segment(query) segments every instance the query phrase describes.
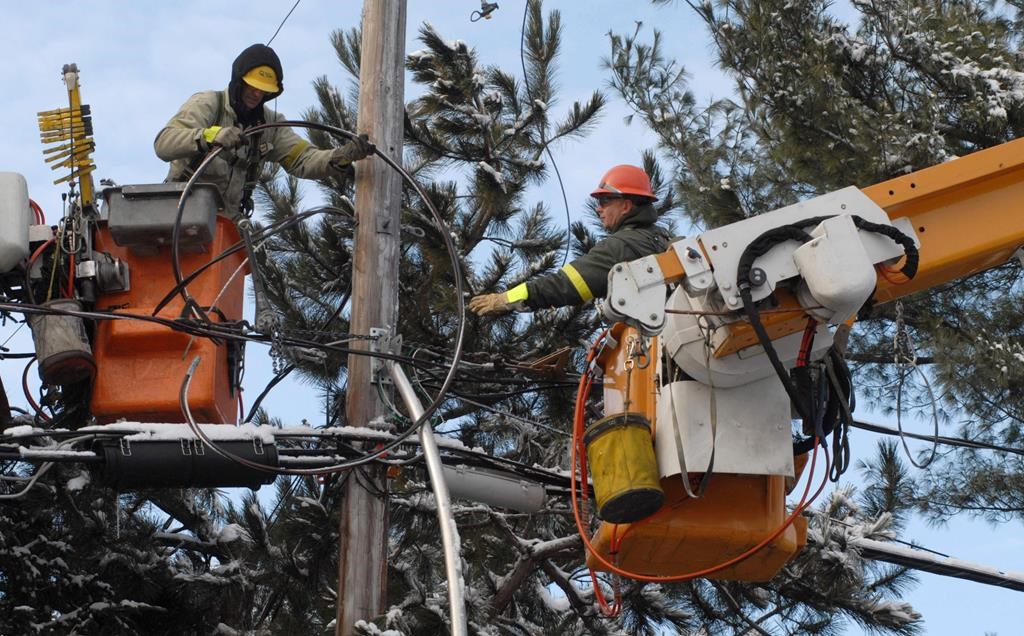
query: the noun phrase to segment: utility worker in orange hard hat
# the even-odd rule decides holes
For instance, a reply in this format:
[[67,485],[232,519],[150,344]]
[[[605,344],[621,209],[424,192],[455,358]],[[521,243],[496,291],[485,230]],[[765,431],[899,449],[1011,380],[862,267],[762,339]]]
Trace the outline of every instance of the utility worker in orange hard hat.
[[596,201],[598,214],[604,228],[609,234],[595,245],[587,254],[562,267],[559,272],[535,278],[504,292],[485,294],[472,298],[469,303],[469,309],[479,315],[514,311],[527,311],[551,307],[581,304],[606,294],[608,273],[615,264],[662,252],[667,248],[669,237],[667,231],[656,225],[658,215],[653,205],[657,198],[652,192],[649,177],[641,168],[630,165],[617,165],[607,172],[591,195]]
[[265,105],[283,92],[283,69],[277,54],[267,45],[255,44],[245,49],[233,62],[230,84],[226,90],[201,92],[191,96],[155,138],[154,147],[157,156],[171,164],[166,181],[184,181],[189,179],[212,147],[219,146],[224,149],[204,170],[200,180],[218,185],[223,195],[228,215],[235,216],[238,212],[246,184],[258,171],[248,170],[250,165],[260,166],[267,162],[277,163],[290,174],[302,178],[326,178],[374,152],[374,147],[364,135],[333,149],[318,149],[287,127],[272,128],[248,137],[242,134],[246,129],[269,122],[282,121],[285,117]]

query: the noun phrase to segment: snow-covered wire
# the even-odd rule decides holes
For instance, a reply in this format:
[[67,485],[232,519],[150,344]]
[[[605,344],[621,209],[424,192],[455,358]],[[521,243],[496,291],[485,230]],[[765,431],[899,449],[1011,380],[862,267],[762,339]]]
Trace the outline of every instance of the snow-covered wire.
[[[42,464],[28,480],[24,488],[16,493],[6,494],[0,494],[0,501],[9,501],[18,499],[24,496],[35,486],[39,479],[49,471],[53,466],[55,462],[47,462]],[[57,445],[57,449],[67,446],[72,446],[78,442],[91,438],[87,435],[85,436],[79,436],[62,442]]]
[[24,496],[34,487],[38,480],[50,470],[54,464],[52,462],[48,462],[39,466],[39,467],[29,480],[22,490],[15,493],[0,495],[0,500],[7,501],[18,499]]
[[468,398],[457,392],[453,392],[453,396],[458,400],[464,402],[495,414],[522,422],[548,431],[559,435],[571,438],[571,433],[556,428],[538,421],[525,418],[506,411],[495,408]]

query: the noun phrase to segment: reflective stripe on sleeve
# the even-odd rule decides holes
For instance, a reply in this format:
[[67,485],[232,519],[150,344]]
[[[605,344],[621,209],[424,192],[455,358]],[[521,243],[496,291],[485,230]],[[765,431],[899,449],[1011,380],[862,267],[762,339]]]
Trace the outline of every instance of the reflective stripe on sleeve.
[[522,283],[506,292],[506,301],[510,304],[524,301],[528,299],[528,291],[526,283]]
[[300,141],[299,143],[296,143],[289,153],[280,161],[281,165],[286,168],[290,168],[292,164],[297,158],[310,144],[304,141]]
[[583,302],[591,301],[595,297],[586,282],[574,266],[570,264],[566,264],[561,269],[570,280]]

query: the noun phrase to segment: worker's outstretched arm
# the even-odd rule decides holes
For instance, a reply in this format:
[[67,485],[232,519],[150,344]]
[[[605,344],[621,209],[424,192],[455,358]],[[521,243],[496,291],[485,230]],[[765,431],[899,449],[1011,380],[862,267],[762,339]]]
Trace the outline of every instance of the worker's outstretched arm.
[[[320,149],[313,146],[290,128],[283,127],[270,130],[267,135],[272,147],[267,158],[281,165],[289,174],[301,178],[326,178],[354,161],[364,158],[373,152],[374,146],[367,140],[354,141],[350,140],[339,148],[333,149]],[[275,119],[281,121],[285,119],[279,112]]]

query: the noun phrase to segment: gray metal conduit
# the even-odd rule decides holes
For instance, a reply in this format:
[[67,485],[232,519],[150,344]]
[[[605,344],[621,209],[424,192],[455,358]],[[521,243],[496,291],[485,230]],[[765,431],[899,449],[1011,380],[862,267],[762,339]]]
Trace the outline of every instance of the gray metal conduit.
[[[465,601],[464,580],[462,574],[460,551],[448,487],[444,479],[440,454],[429,421],[423,421],[419,430],[420,441],[437,506],[437,514],[441,532],[449,597],[451,630],[452,636],[468,636],[468,631]],[[387,367],[412,420],[417,421],[423,417],[424,409],[407,377],[399,365],[392,361],[387,361]]]

